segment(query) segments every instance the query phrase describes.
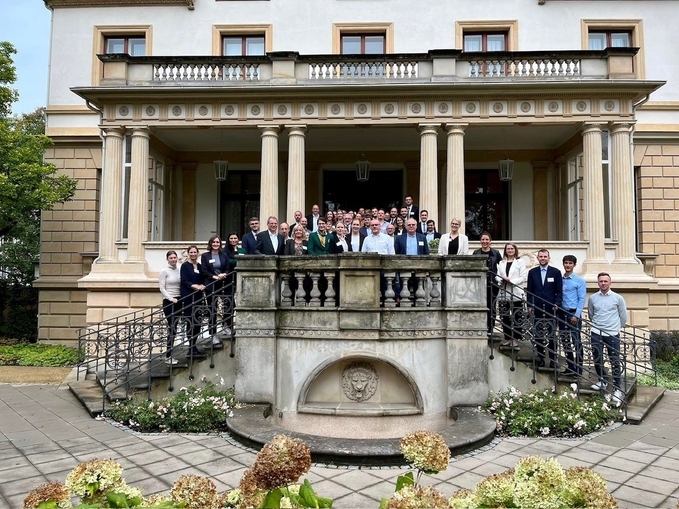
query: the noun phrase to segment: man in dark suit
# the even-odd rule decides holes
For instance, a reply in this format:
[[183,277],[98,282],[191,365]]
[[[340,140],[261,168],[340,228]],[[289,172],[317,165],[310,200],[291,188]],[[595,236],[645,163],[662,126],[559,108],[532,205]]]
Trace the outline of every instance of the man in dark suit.
[[419,212],[419,207],[413,204],[413,199],[411,195],[405,195],[405,205],[407,209],[407,215],[406,219],[412,217],[417,220]]
[[420,221],[417,226],[417,230],[420,234],[421,233],[425,234],[427,230],[428,212],[427,210],[422,210],[420,213]]
[[260,226],[260,222],[258,217],[251,217],[249,221],[251,232],[244,235],[242,240],[242,244],[245,254],[255,254],[256,249],[257,245],[257,238],[259,231]]
[[429,219],[426,224],[427,228],[426,232],[424,234],[428,242],[429,241],[430,241],[441,238],[441,234],[435,230],[435,224],[434,220]]
[[411,217],[406,223],[406,234],[395,237],[395,254],[400,255],[429,255],[430,253],[429,246],[425,236],[417,231],[417,222]]
[[311,232],[316,232],[318,227],[317,224],[320,217],[320,207],[315,203],[312,207],[312,213],[306,216],[307,222],[307,229]]
[[267,231],[259,234],[257,237],[257,246],[254,254],[271,256],[274,255],[283,255],[285,241],[284,236],[278,232],[278,222],[276,217],[272,216],[267,219]]
[[556,319],[557,309],[561,307],[563,289],[561,272],[557,268],[549,266],[550,256],[549,251],[545,249],[540,249],[537,255],[539,266],[533,268],[529,271],[527,284],[528,296],[528,312],[533,315],[536,333],[535,338],[535,344],[538,355],[538,367],[545,367],[545,349],[547,345],[549,358],[554,368],[556,364]]

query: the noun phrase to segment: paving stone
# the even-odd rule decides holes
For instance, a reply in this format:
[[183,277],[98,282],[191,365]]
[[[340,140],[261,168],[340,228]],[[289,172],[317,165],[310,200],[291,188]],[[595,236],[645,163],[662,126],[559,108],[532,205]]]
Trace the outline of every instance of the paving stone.
[[650,492],[625,485],[622,485],[611,493],[618,500],[620,508],[638,508],[659,507],[667,497],[664,495]]

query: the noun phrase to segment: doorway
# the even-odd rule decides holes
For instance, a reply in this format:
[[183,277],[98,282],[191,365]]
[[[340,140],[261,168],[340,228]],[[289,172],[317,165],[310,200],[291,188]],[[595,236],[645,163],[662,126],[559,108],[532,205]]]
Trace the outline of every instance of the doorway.
[[222,239],[227,238],[231,232],[236,232],[240,238],[249,231],[249,217],[259,216],[260,202],[260,189],[261,175],[260,171],[230,171],[226,181],[220,182],[220,201],[221,205],[219,233]]
[[387,213],[391,206],[399,206],[403,196],[403,170],[371,170],[368,182],[357,182],[355,170],[346,170],[325,170],[323,174],[323,204],[322,208],[325,212],[330,208],[356,211],[361,207],[373,207],[384,208]]

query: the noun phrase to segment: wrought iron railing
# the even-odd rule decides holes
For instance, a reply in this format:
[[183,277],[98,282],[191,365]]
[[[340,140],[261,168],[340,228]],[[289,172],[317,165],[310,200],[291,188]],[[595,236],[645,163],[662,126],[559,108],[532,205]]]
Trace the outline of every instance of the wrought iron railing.
[[[234,313],[234,283],[215,282],[207,285],[204,292],[195,292],[181,301],[180,308],[166,316],[161,306],[144,309],[88,326],[79,332],[79,347],[85,354],[84,360],[78,367],[78,377],[82,371],[90,373],[94,372],[103,388],[103,407],[111,399],[129,398],[132,390],[145,391],[150,400],[153,376],[169,377],[169,391],[173,391],[174,369],[187,367],[189,379],[193,381],[195,362],[207,356],[210,360],[210,368],[214,368],[215,345],[210,340],[203,354],[197,355],[192,347],[205,332],[216,331],[221,338],[230,340],[231,357],[234,353],[233,317]],[[178,363],[167,362],[168,355]],[[171,346],[168,350],[168,340],[171,336]]]
[[[517,362],[526,362],[531,366],[533,373],[532,383],[536,384],[536,373],[541,372],[554,378],[554,387],[558,389],[559,383],[575,383],[578,394],[582,391],[590,392],[594,390],[591,386],[599,381],[595,360],[595,354],[592,342],[592,322],[585,316],[580,319],[579,326],[573,326],[563,319],[569,311],[562,308],[555,309],[550,305],[539,306],[537,311],[529,307],[529,293],[524,290],[522,299],[510,295],[505,289],[505,285],[495,282],[495,274],[488,272],[488,289],[490,306],[489,335],[490,359],[494,358],[496,349],[511,357],[510,371],[515,371]],[[634,389],[637,376],[641,374],[650,376],[657,382],[657,374],[655,368],[655,351],[649,330],[627,325],[620,331],[620,349],[611,349],[611,353],[620,359],[621,390],[625,395],[625,401]],[[613,382],[614,368],[610,362],[610,354],[603,350],[600,356],[599,366],[608,387],[601,386],[600,393],[611,392],[615,389]],[[533,302],[539,302],[539,297],[534,296]]]

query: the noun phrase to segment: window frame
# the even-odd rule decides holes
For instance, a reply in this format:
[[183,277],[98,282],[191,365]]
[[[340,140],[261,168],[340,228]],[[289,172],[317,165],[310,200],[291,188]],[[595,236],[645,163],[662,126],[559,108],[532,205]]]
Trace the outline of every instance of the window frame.
[[[146,40],[143,34],[130,34],[128,35],[109,35],[105,36],[104,43],[104,54],[126,54],[133,55],[130,52],[130,44],[132,40],[144,40],[144,57],[146,54]],[[108,51],[108,45],[111,40],[115,40],[120,38],[123,42],[123,51],[119,53],[113,52]]]
[[[221,56],[261,56],[266,54],[266,38],[264,34],[245,34],[241,35],[235,34],[222,34]],[[241,55],[226,55],[224,49],[225,51],[225,39],[236,39],[241,38]],[[263,41],[263,53],[260,55],[252,55],[248,54],[247,50],[248,44],[248,39],[250,39],[261,38]]]
[[223,41],[225,37],[264,36],[264,54],[273,51],[273,25],[269,24],[221,25],[220,23],[212,26],[212,56],[223,56]]
[[487,39],[489,35],[496,35],[500,34],[504,36],[504,49],[499,51],[507,51],[509,35],[508,31],[502,30],[497,31],[486,31],[482,32],[472,31],[465,31],[463,34],[463,42],[462,48],[464,52],[465,37],[470,36],[481,36],[482,46],[481,52],[490,52],[487,48]]
[[471,21],[455,21],[455,48],[464,51],[464,36],[482,33],[505,32],[505,51],[518,51],[518,20]]
[[594,33],[607,32],[631,32],[631,47],[639,48],[638,52],[633,58],[633,68],[636,75],[637,79],[645,79],[645,57],[643,33],[643,20],[639,19],[581,19],[581,49],[585,50],[589,50],[589,36],[590,32]]
[[338,55],[342,55],[342,37],[348,35],[384,35],[384,54],[390,54],[394,53],[394,22],[373,22],[371,23],[333,23],[332,46],[332,54]]
[[[344,49],[344,37],[361,37],[361,50],[358,54],[364,55],[379,54],[386,54],[386,39],[387,37],[385,32],[352,32],[348,33],[342,32],[340,36],[340,54],[345,54]],[[375,37],[380,35],[383,39],[383,51],[380,53],[365,53],[366,43],[366,37]],[[345,53],[348,54],[357,54],[355,53]]]
[[143,36],[145,40],[145,56],[152,55],[153,33],[152,25],[96,25],[93,27],[92,80],[92,86],[98,86],[103,76],[104,63],[99,60],[97,55],[106,53],[106,48],[107,40],[111,38],[122,38],[139,37]]

